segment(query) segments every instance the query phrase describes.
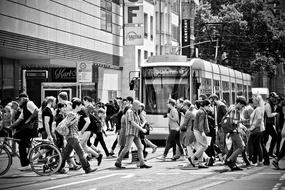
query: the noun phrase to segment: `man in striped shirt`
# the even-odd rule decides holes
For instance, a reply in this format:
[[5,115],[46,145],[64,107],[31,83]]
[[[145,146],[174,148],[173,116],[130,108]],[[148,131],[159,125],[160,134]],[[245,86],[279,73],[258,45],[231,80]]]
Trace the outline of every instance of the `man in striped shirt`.
[[114,165],[118,168],[123,168],[121,163],[125,155],[130,149],[133,142],[134,142],[136,146],[138,151],[138,155],[140,163],[140,168],[151,168],[151,166],[146,165],[144,161],[143,154],[143,147],[141,141],[139,137],[139,131],[141,131],[144,133],[148,132],[140,126],[140,119],[138,113],[141,108],[141,104],[140,101],[136,100],[133,103],[132,107],[128,110],[126,114],[127,119],[126,134],[125,132],[126,138],[126,143],[124,148],[119,155]]

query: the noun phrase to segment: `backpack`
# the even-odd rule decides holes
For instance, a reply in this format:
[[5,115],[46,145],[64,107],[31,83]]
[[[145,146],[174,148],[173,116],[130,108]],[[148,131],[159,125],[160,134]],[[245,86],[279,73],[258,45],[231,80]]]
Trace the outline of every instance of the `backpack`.
[[92,132],[96,134],[100,132],[102,128],[101,121],[100,123],[99,117],[98,119],[95,115],[91,114],[89,116],[90,120],[90,124],[89,127]]
[[233,132],[233,129],[234,131],[237,127],[233,122],[232,117],[231,119],[229,114],[233,111],[233,107],[229,107],[228,111],[227,112],[223,117],[221,120],[220,125],[224,132],[225,133],[229,133]]

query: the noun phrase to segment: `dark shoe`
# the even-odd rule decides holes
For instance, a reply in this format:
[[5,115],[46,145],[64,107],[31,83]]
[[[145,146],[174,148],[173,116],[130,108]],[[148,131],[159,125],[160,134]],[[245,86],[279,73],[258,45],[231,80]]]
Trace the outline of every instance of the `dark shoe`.
[[121,163],[115,162],[115,166],[118,168],[126,168],[122,166]]
[[230,169],[233,171],[242,171],[243,169],[237,166],[234,167]]
[[204,165],[200,165],[197,167],[203,169],[204,168],[208,168],[208,166]]
[[145,164],[143,165],[141,165],[140,168],[151,168],[153,166],[149,166]]
[[179,156],[175,156],[170,159],[173,161],[175,161],[179,159],[181,157]]
[[266,166],[269,166],[270,164],[270,162],[269,161],[265,161],[262,163]]
[[211,156],[206,164],[206,166],[213,166],[214,162],[214,160]]
[[64,169],[60,169],[60,170],[56,172],[59,174],[67,174],[67,171]]
[[114,152],[110,152],[109,155],[113,156],[115,153]]
[[99,166],[101,164],[103,156],[103,154],[99,154],[98,159],[97,157],[98,165]]
[[86,170],[85,169],[85,174],[88,174],[96,171],[98,169],[96,168],[92,169],[90,168]]
[[275,168],[279,170],[280,169],[279,164],[277,160],[273,160],[272,163],[272,164]]
[[193,167],[195,167],[195,165],[192,160],[190,156],[188,159],[188,160]]
[[87,155],[86,158],[87,162],[88,161],[92,160],[92,156],[91,155]]
[[69,168],[69,170],[74,171],[81,169],[81,166],[76,165],[74,166]]

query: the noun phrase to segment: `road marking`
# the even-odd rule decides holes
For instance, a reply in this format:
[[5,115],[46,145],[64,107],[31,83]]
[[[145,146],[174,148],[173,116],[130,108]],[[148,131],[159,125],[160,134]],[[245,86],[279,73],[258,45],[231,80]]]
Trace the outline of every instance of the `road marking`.
[[136,174],[131,173],[127,175],[120,178],[126,179],[124,178],[130,178],[134,176]]
[[158,175],[177,175],[181,173],[179,173],[155,173]]
[[66,184],[59,185],[51,187],[40,189],[43,190],[49,190],[65,187],[79,184],[89,182],[98,180],[111,177],[119,175],[124,175],[124,176],[120,178],[129,178],[134,176],[134,174],[120,173],[114,173],[116,174],[112,174],[108,175],[95,178],[79,181]]
[[150,182],[154,180],[151,179],[139,179],[135,181],[142,182]]
[[282,173],[279,172],[266,172],[262,173],[256,173],[259,175],[278,175]]
[[218,181],[220,182],[215,182],[207,184],[203,186],[196,188],[192,189],[195,190],[200,190],[212,187],[223,183],[227,181]]

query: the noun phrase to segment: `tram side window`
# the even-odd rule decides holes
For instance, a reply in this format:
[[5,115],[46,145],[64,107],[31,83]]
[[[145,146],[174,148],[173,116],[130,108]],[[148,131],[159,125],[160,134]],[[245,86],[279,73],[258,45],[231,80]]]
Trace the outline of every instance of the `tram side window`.
[[235,83],[232,83],[232,103],[235,103],[236,93]]
[[223,81],[222,82],[222,86],[223,98],[227,103],[228,105],[230,102],[230,94],[229,90],[230,90],[229,86],[229,82]]
[[246,99],[248,99],[247,94],[247,86],[245,84],[243,87],[243,93]]
[[238,93],[237,94],[238,96],[242,96],[243,94],[243,85],[241,84],[237,84],[237,89]]
[[219,80],[214,80],[214,94],[215,92],[218,96],[219,98],[220,96],[220,84]]
[[204,95],[210,96],[212,93],[212,83],[211,79],[206,78],[202,78],[201,80],[202,82],[200,88],[201,95],[202,94],[206,94]]

